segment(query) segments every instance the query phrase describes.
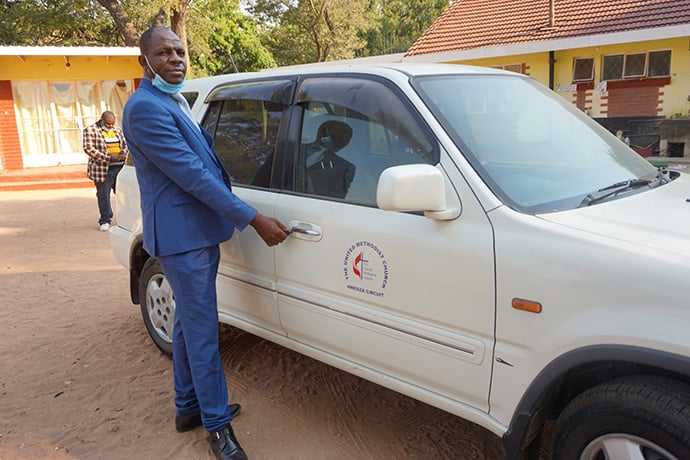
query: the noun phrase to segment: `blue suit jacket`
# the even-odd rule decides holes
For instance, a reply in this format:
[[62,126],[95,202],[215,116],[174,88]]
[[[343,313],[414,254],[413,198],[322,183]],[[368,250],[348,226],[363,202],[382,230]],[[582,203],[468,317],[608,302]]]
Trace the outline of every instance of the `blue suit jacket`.
[[123,115],[123,131],[133,159],[140,190],[143,225],[144,248],[149,254],[164,256],[215,245],[230,238],[235,228],[243,230],[256,215],[256,210],[244,202],[232,192],[229,176],[213,150],[213,140],[209,134],[186,116],[175,100],[168,95],[153,87],[149,79],[142,79],[140,86],[126,103]]

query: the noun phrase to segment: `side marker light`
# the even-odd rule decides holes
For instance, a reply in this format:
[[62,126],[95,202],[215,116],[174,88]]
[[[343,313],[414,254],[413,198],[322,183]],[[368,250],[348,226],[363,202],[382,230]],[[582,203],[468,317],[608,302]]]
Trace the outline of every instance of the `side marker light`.
[[522,299],[517,298],[513,298],[511,303],[513,308],[520,310],[529,312],[534,313],[541,313],[542,309],[542,305],[538,302]]

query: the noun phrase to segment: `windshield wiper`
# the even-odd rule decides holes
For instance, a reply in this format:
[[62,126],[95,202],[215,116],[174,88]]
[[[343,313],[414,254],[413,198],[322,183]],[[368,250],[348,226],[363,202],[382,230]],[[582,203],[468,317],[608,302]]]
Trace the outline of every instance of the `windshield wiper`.
[[637,178],[619,182],[600,189],[585,196],[578,207],[588,206],[595,203],[603,200],[607,198],[632,189],[647,186],[652,187],[652,183],[658,183],[660,180],[659,176],[653,180],[645,179],[639,179]]

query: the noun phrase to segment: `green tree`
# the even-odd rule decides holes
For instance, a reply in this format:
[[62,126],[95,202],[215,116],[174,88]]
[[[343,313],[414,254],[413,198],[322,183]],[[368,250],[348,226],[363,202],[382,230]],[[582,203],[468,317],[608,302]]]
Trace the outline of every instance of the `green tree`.
[[248,2],[249,11],[263,24],[261,39],[280,65],[284,65],[352,58],[367,45],[364,37],[373,24],[368,10],[369,0],[252,0]]
[[119,30],[131,47],[137,45],[140,32],[153,25],[169,26],[178,36],[185,45],[191,64],[191,76],[197,76],[220,73],[230,71],[231,56],[236,55],[241,58],[240,65],[243,70],[255,70],[275,65],[269,54],[260,44],[256,38],[256,27],[252,20],[241,13],[239,0],[154,0],[146,4],[124,0],[97,0],[102,6],[108,10]]
[[189,47],[190,76],[201,76],[233,71],[234,67],[230,55],[240,71],[256,70],[276,66],[270,53],[259,41],[256,21],[242,12],[238,0],[4,0],[0,0],[0,45],[58,45],[137,46],[140,34],[152,25],[170,26]]
[[425,32],[450,4],[449,0],[371,0],[369,8],[377,26],[367,31],[366,36],[367,47],[363,55],[371,56],[404,52]]
[[106,13],[98,4],[89,0],[5,0],[0,3],[0,45],[29,45],[36,46],[59,45],[120,45],[124,44],[116,28]]
[[237,71],[254,71],[277,66],[270,52],[264,47],[259,39],[256,21],[241,12],[239,0],[204,0],[195,2],[191,6],[188,17],[190,59],[194,69],[193,76],[215,75]]
[[154,0],[146,2],[134,0],[97,0],[100,5],[107,10],[121,35],[128,46],[136,46],[140,35],[143,31],[152,26],[169,26],[186,45],[186,12],[191,0]]
[[405,51],[433,22],[449,4],[449,0],[244,0],[252,17],[242,12],[239,0],[0,0],[0,45],[118,45],[137,46],[140,33],[152,25],[169,25],[189,47],[192,76],[209,75],[232,71],[236,68],[241,71],[256,70],[275,66],[344,59]]
[[325,61],[403,52],[409,48],[440,15],[449,6],[450,0],[246,0],[247,9],[260,21],[262,42],[269,48],[280,65]]

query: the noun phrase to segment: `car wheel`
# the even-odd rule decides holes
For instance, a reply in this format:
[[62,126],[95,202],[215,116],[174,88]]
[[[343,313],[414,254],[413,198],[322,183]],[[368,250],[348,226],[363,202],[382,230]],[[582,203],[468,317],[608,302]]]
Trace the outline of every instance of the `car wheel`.
[[552,458],[562,460],[675,460],[690,459],[690,390],[688,386],[669,379],[649,376],[628,376],[595,387],[578,396],[564,409],[555,426],[552,441]]
[[139,289],[141,311],[145,325],[151,338],[161,351],[168,356],[172,355],[172,338],[175,310],[175,303],[173,291],[166,277],[160,264],[156,258],[152,257],[146,261],[141,274]]

